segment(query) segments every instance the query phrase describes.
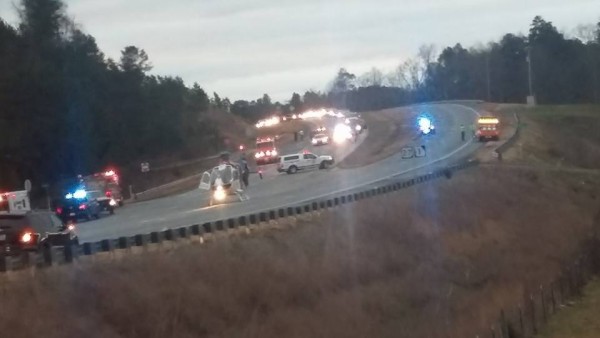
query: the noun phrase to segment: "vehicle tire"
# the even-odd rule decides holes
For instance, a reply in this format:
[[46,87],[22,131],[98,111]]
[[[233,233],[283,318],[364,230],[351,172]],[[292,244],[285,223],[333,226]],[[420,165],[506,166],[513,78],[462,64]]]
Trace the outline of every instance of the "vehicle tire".
[[121,199],[118,203],[119,206],[122,207],[124,206],[124,201],[122,200]]
[[287,173],[288,171],[288,174],[295,174],[297,171],[298,170],[296,166],[292,166],[288,169]]
[[329,166],[328,165],[327,161],[323,161],[319,166],[319,169],[325,169]]
[[110,208],[109,211],[109,213],[110,215],[114,215],[115,213],[114,208]]
[[79,242],[78,237],[76,237],[70,240],[70,245],[74,245],[75,246],[79,245]]
[[479,142],[484,142],[484,138],[480,136],[479,138]]
[[96,219],[99,219],[100,217],[99,211],[98,213],[97,213],[92,216]]
[[90,221],[92,217],[90,213],[88,212],[84,215],[84,219],[87,221]]

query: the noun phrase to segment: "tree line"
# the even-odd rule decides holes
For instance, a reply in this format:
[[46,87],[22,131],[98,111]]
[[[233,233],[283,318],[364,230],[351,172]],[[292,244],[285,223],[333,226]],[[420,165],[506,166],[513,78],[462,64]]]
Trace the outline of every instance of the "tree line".
[[486,45],[467,49],[460,44],[444,48],[438,53],[433,45],[425,45],[420,48],[417,55],[403,62],[393,71],[387,74],[376,68],[358,76],[341,67],[325,92],[307,91],[302,98],[295,92],[288,104],[300,110],[322,107],[334,107],[360,111],[375,110],[420,102],[463,99],[472,99],[499,102],[524,103],[531,90],[538,104],[600,103],[600,21],[595,25],[581,25],[577,27],[574,37],[567,37],[550,22],[537,15],[531,23],[528,35],[506,34],[499,40]]
[[115,165],[123,167],[177,151],[186,151],[195,155],[212,154],[220,145],[220,136],[217,129],[205,115],[211,106],[208,96],[198,84],[187,88],[179,77],[149,75],[152,66],[144,50],[135,46],[124,47],[119,60],[108,59],[99,49],[94,38],[80,30],[65,12],[65,6],[61,0],[22,0],[17,8],[20,20],[16,28],[0,20],[0,188],[5,189],[22,186],[23,179],[28,178],[39,184],[53,182],[63,177],[92,173],[108,165]]

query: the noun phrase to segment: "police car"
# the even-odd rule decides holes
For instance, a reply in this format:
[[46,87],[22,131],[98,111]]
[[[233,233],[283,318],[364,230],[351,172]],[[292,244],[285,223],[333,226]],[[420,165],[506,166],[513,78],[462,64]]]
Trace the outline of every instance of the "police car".
[[332,156],[324,155],[318,156],[309,152],[305,152],[301,153],[284,155],[280,157],[280,162],[278,166],[278,172],[285,172],[289,174],[293,174],[297,172],[297,171],[315,169],[325,169],[334,164],[334,160]]

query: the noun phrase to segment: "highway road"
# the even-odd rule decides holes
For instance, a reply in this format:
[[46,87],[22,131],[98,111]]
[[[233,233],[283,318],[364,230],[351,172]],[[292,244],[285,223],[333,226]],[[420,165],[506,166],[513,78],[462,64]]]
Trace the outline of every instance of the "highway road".
[[[400,133],[409,134],[407,146],[426,146],[427,156],[422,158],[402,159],[401,154],[397,154],[375,163],[360,168],[342,169],[336,167],[326,170],[319,170],[298,173],[294,175],[280,174],[275,171],[275,165],[265,166],[265,177],[262,181],[255,175],[251,176],[248,191],[249,201],[235,202],[208,207],[208,192],[196,190],[174,196],[131,204],[117,210],[115,216],[105,216],[99,220],[80,223],[78,227],[80,242],[85,242],[151,232],[245,215],[255,212],[293,205],[332,194],[348,191],[367,185],[376,185],[378,181],[401,175],[409,176],[418,173],[427,172],[438,167],[453,163],[478,149],[481,145],[468,138],[464,143],[460,137],[460,124],[467,126],[474,122],[477,112],[474,108],[464,105],[446,103],[414,106],[410,109],[420,112],[425,112],[434,118],[437,131],[435,135],[419,136],[416,130],[416,122],[408,119],[403,123],[404,129]],[[292,145],[279,153],[292,153],[304,148],[317,154],[333,154],[337,160],[349,153],[356,145],[348,149],[340,149],[336,146],[311,147],[307,136],[305,143]]]

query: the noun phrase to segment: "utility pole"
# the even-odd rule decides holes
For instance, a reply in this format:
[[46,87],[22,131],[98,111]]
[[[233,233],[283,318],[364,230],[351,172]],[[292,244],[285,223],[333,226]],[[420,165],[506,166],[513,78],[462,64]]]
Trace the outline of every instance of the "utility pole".
[[527,104],[530,105],[535,105],[535,98],[533,92],[532,76],[531,55],[531,47],[527,47],[527,54],[528,74],[529,95],[527,98]]
[[490,53],[486,53],[486,67],[487,85],[487,101],[490,102],[491,100],[491,91],[490,87],[491,85],[490,72],[490,68],[489,61]]

